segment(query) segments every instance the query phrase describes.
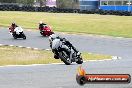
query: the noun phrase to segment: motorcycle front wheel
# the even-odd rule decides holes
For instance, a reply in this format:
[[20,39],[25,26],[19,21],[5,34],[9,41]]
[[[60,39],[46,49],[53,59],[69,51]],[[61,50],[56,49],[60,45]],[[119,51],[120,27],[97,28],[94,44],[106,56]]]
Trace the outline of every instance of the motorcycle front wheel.
[[66,52],[64,51],[60,52],[59,51],[59,56],[62,61],[67,65],[70,65],[72,62],[70,58]]
[[16,35],[15,37],[14,35],[14,39],[17,39]]
[[13,35],[14,39],[17,39],[17,36],[15,35]]
[[25,41],[26,38],[25,34],[23,34],[23,38]]
[[26,38],[26,36],[23,36],[24,41]]

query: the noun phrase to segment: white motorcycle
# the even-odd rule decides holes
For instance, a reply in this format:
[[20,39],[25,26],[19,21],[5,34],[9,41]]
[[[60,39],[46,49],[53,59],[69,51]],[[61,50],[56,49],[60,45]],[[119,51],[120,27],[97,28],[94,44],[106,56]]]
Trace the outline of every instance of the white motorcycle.
[[14,32],[12,34],[14,38],[15,39],[19,38],[23,38],[25,41],[26,37],[24,33],[22,28],[20,27],[16,27],[14,30]]

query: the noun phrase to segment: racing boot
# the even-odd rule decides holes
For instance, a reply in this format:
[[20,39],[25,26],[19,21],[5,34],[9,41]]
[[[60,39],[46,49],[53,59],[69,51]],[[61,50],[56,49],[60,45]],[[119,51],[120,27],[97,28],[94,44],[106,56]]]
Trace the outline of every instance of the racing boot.
[[56,59],[58,59],[60,58],[56,55],[54,55],[55,60]]

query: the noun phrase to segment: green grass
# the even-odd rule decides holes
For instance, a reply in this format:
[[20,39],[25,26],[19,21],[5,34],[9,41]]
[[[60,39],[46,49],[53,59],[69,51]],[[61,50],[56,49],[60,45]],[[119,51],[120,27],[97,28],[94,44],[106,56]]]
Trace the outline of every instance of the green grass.
[[105,15],[89,14],[85,14],[67,13],[54,13],[36,12],[22,12],[4,11],[0,11],[0,25],[3,26],[8,26],[14,21],[19,25],[25,28],[29,28],[35,30],[33,29],[37,29],[38,25],[38,22],[41,20],[46,23],[50,25],[53,29],[53,31],[63,32],[74,33],[78,33],[95,34],[102,35],[117,36],[128,37],[132,37],[132,24],[131,26],[132,20],[132,16],[123,16]]
[[[53,53],[51,51],[39,50],[35,50],[23,48],[14,47],[6,46],[0,46],[0,63],[1,67],[3,65],[20,65],[35,64],[41,64],[56,63],[63,63],[59,60],[61,59],[57,59],[57,60],[53,58]],[[107,55],[93,54],[88,53],[84,52],[86,53],[82,53],[82,58],[83,56],[84,60],[98,60],[107,59],[111,59],[111,56]]]

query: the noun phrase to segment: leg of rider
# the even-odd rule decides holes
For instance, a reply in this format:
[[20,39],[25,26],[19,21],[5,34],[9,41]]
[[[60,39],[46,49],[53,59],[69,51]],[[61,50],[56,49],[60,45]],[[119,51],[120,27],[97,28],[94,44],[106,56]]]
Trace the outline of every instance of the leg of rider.
[[55,59],[59,59],[58,54],[59,53],[55,50],[52,50],[53,54],[54,52],[54,57]]
[[62,45],[61,48],[66,50],[69,55],[70,55],[71,51],[66,45]]
[[61,48],[66,50],[67,55],[68,54],[70,60],[72,57],[72,53],[68,46],[66,45],[62,45]]
[[73,50],[78,54],[76,55],[80,55],[80,52],[73,46],[71,46]]
[[16,35],[16,32],[13,32],[14,35]]

